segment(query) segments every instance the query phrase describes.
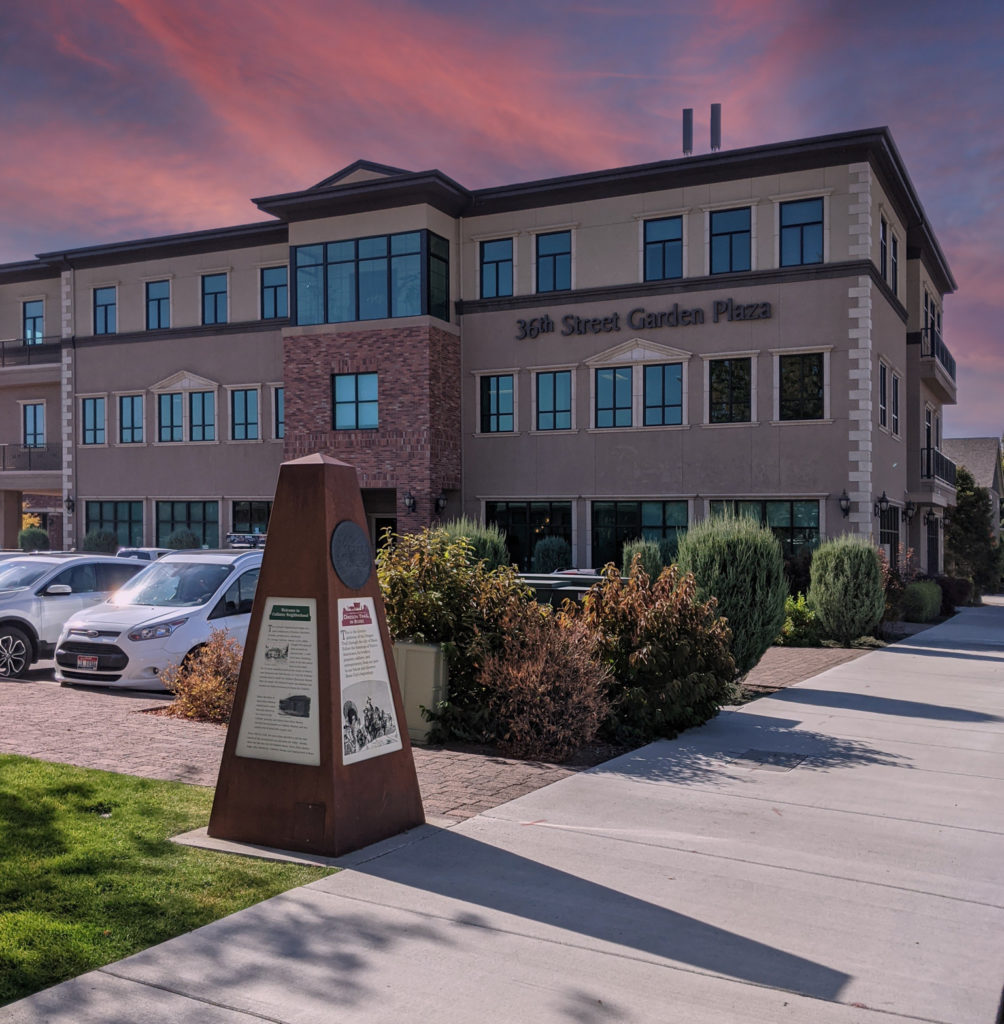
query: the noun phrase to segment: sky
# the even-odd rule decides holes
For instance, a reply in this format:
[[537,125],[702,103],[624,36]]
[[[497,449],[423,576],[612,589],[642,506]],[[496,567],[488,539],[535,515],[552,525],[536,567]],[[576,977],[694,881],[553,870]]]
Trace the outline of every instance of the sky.
[[709,104],[723,104],[723,149],[888,125],[960,287],[944,303],[944,339],[959,363],[959,403],[945,414],[947,436],[990,436],[1004,431],[1004,285],[1004,5],[986,0],[688,0],[681,2],[646,0],[357,0],[2,0],[0,21],[0,263],[56,249],[266,220],[250,198],[307,188],[360,157],[411,170],[439,169],[470,189],[681,156],[681,109],[695,110],[695,154],[708,152]]

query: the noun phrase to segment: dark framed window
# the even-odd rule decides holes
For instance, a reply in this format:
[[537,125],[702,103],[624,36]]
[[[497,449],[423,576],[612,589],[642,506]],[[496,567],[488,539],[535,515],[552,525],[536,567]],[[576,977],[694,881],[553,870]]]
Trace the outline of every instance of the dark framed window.
[[232,533],[266,534],[273,503],[271,501],[245,500],[232,501]]
[[899,255],[899,247],[898,240],[894,235],[891,240],[890,261],[890,286],[895,295],[898,291]]
[[95,335],[114,334],[117,328],[117,289],[113,286],[95,288],[93,292],[93,330]]
[[231,430],[230,435],[232,440],[250,440],[259,438],[259,402],[257,389],[234,389],[230,393]]
[[778,414],[780,420],[803,420],[822,419],[824,415],[824,353],[803,353],[779,356],[779,405]]
[[592,566],[598,569],[611,561],[621,568],[623,547],[626,542],[640,538],[657,541],[669,541],[673,550],[688,526],[688,506],[685,500],[667,501],[595,501],[591,503]]
[[888,426],[888,370],[886,364],[879,362],[879,423],[882,428]]
[[752,417],[752,361],[750,357],[727,358],[709,361],[709,423],[750,422]]
[[891,410],[891,430],[894,435],[899,435],[900,431],[900,412],[899,405],[900,379],[898,375],[892,374],[892,381]]
[[891,505],[884,511],[880,511],[879,522],[879,545],[889,545],[889,560],[891,568],[896,569],[898,565],[899,547],[899,532],[901,513],[901,507]]
[[284,438],[284,387],[276,387],[274,393],[274,413],[275,437],[278,439]]
[[146,282],[146,330],[165,329],[170,328],[170,281],[166,280]]
[[203,547],[214,548],[219,547],[219,504],[215,501],[157,501],[156,506],[156,545],[165,548],[169,539],[174,532],[181,529],[188,530],[195,534]]
[[167,393],[158,395],[158,442],[183,442],[183,398],[182,393]]
[[44,340],[44,300],[31,300],[22,303],[22,340],[25,345],[31,345],[42,344]]
[[571,429],[572,421],[572,411],[571,370],[541,372],[536,374],[536,430],[541,431],[566,430]]
[[106,439],[105,420],[105,397],[93,397],[81,399],[82,427],[82,445],[99,445],[104,444]]
[[787,266],[818,264],[823,262],[823,198],[815,198],[781,203],[780,208],[780,265]]
[[536,235],[536,292],[543,293],[571,289],[571,232],[566,230]]
[[524,571],[531,570],[534,549],[538,541],[547,536],[559,536],[572,546],[572,503],[568,501],[513,501],[485,502],[485,522],[496,525],[505,533],[510,560]]
[[144,439],[144,422],[143,395],[126,395],[119,397],[119,442],[125,444],[142,443]]
[[751,211],[749,207],[710,212],[710,255],[711,273],[715,274],[751,270]]
[[205,325],[222,324],[227,322],[227,273],[222,273],[202,275],[202,323]]
[[102,530],[114,533],[120,546],[141,546],[143,542],[143,501],[99,501],[85,501],[85,531]]
[[481,298],[487,298],[513,295],[513,240],[509,238],[480,242]]
[[215,424],[215,392],[211,391],[189,392],[189,441],[216,441]]
[[884,217],[880,219],[880,273],[883,280],[888,280],[887,275],[888,233],[888,224]]
[[337,430],[354,429],[377,429],[379,424],[378,401],[378,373],[359,373],[357,374],[337,374],[332,376],[333,406],[333,428]]
[[424,230],[297,247],[293,250],[296,274],[296,324],[304,325],[403,317],[426,314],[449,320],[449,242],[434,233]]
[[25,403],[22,408],[23,443],[25,447],[45,447],[45,403]]
[[785,555],[790,557],[818,547],[820,541],[819,524],[819,502],[814,500],[734,500],[709,502],[712,516],[727,513],[735,515],[747,515],[763,525],[768,526],[781,543]]
[[683,274],[682,257],[682,217],[677,216],[646,221],[644,225],[644,281],[651,281],[681,278]]
[[279,319],[288,317],[288,270],[286,266],[262,268],[260,280],[261,298],[261,319]]
[[678,425],[682,423],[682,363],[672,363],[670,364],[648,365],[643,368],[644,396],[644,425]]
[[632,426],[632,366],[597,368],[595,372],[595,426],[599,428]]
[[482,376],[479,383],[480,411],[480,433],[514,432],[514,383],[512,374]]

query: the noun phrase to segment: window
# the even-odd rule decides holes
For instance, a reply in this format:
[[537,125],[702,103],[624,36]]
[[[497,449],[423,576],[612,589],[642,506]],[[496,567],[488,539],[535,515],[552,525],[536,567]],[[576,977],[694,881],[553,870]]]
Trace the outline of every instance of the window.
[[715,360],[709,361],[709,423],[750,422],[752,417],[752,361],[750,357],[742,357]]
[[571,232],[567,230],[536,235],[536,292],[541,293],[571,289]]
[[888,420],[888,402],[887,398],[888,384],[887,380],[888,376],[887,366],[883,363],[879,363],[879,423],[881,427],[886,427]]
[[103,445],[106,439],[105,424],[105,398],[101,397],[82,398],[82,445]]
[[275,437],[278,439],[284,438],[284,387],[276,387],[274,391],[274,413]]
[[25,345],[31,345],[42,344],[44,340],[44,300],[31,300],[22,303],[22,340]]
[[893,434],[898,436],[900,432],[899,411],[899,387],[900,379],[898,375],[892,374],[892,416],[891,421]]
[[778,420],[803,420],[822,419],[824,415],[824,353],[803,353],[779,356],[779,403]]
[[170,283],[167,279],[159,281],[151,281],[146,283],[146,330],[165,329],[170,327]]
[[898,240],[894,234],[891,240],[891,246],[890,269],[891,274],[890,279],[890,286],[895,295],[898,293],[898,281],[899,249]]
[[449,243],[428,230],[297,247],[294,251],[296,271],[296,323],[301,325],[403,317],[426,314],[449,320]]
[[179,442],[183,440],[183,410],[181,393],[167,393],[158,395],[158,442]]
[[287,266],[262,268],[261,273],[261,317],[266,320],[284,318],[288,316],[288,286],[287,281],[288,275]]
[[232,531],[236,533],[255,534],[266,534],[272,507],[272,501],[241,500],[232,502]]
[[513,242],[511,238],[480,242],[481,289],[481,298],[487,298],[513,295]]
[[682,423],[683,398],[682,393],[682,363],[648,365],[643,368],[644,394],[644,425],[677,425]]
[[682,260],[682,216],[645,221],[644,226],[644,281],[652,281],[679,278],[683,277]]
[[246,614],[251,612],[255,593],[260,573],[260,568],[256,567],[245,572],[229,586],[208,615],[208,619],[212,620],[238,614]]
[[259,438],[258,389],[235,389],[230,392],[231,429],[230,434],[232,440],[251,440]]
[[117,307],[117,289],[113,286],[96,288],[93,291],[93,330],[95,335],[112,334],[116,333]]
[[751,270],[751,211],[749,207],[734,209],[710,212],[710,273],[715,274]]
[[85,531],[102,530],[114,533],[120,546],[141,546],[143,542],[143,503],[139,501],[85,501]]
[[378,375],[374,373],[359,373],[357,374],[337,374],[332,376],[333,400],[333,426],[335,430],[354,429],[376,429],[378,425]]
[[219,547],[219,512],[218,501],[157,501],[156,506],[156,518],[157,526],[156,546],[165,547],[172,534],[179,530],[186,530],[194,533],[203,547],[214,548]]
[[791,557],[813,549],[819,545],[819,502],[814,500],[802,501],[776,500],[741,500],[737,501],[710,501],[711,515],[719,515],[726,512],[736,515],[747,515],[763,525],[768,526],[779,540],[786,557]]
[[26,448],[45,447],[45,403],[25,403],[22,407],[23,443]]
[[883,216],[880,220],[880,273],[883,280],[887,280],[887,263],[888,241],[888,224]]
[[823,263],[823,199],[817,198],[780,203],[780,266],[790,266]]
[[222,273],[202,275],[202,323],[205,325],[222,324],[227,322],[227,273]]
[[531,570],[534,550],[538,541],[547,536],[561,537],[572,547],[572,503],[568,501],[515,501],[485,502],[485,520],[487,524],[498,526],[505,534],[510,560],[525,571]]
[[899,506],[890,505],[887,510],[880,512],[879,545],[889,545],[889,559],[890,567],[895,570],[898,566],[899,530],[901,511]]
[[632,423],[632,368],[627,366],[608,368],[597,368],[595,372],[595,424],[596,428],[619,427],[630,427]]
[[514,386],[513,375],[508,375],[489,375],[480,377],[480,433],[514,432]]
[[680,536],[687,531],[688,509],[687,501],[594,501],[591,506],[592,546],[592,564],[598,569],[609,562],[621,565],[624,542],[641,538],[666,543],[674,554]]
[[144,441],[143,430],[143,395],[127,395],[119,397],[119,442],[123,444],[140,443]]
[[536,430],[541,431],[564,430],[571,429],[571,370],[541,372],[536,374]]
[[189,441],[215,441],[215,392],[209,391],[189,393]]

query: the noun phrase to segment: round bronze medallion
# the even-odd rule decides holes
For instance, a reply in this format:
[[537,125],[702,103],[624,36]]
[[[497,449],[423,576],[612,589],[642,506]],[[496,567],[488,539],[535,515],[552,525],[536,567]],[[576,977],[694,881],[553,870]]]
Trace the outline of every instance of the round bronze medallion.
[[345,520],[338,524],[332,532],[330,544],[330,556],[332,565],[336,573],[345,586],[354,590],[361,589],[369,579],[373,566],[373,553],[368,535],[365,530],[352,520]]

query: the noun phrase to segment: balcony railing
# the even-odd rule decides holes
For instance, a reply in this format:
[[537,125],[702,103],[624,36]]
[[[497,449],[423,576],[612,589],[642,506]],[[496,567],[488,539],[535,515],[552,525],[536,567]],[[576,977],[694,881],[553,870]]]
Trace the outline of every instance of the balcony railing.
[[921,335],[921,355],[925,357],[933,357],[941,364],[952,380],[956,381],[956,362],[950,351],[943,341],[940,331],[933,327],[929,327],[922,330]]
[[0,471],[57,471],[62,469],[62,444],[27,445],[16,443],[0,443]]
[[956,464],[949,459],[939,451],[933,448],[922,448],[921,453],[921,478],[926,479],[936,479],[944,482],[953,487],[956,485]]
[[45,338],[38,342],[27,342],[23,339],[0,340],[0,367],[58,363],[60,359],[61,345],[59,338]]

